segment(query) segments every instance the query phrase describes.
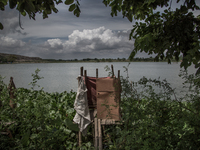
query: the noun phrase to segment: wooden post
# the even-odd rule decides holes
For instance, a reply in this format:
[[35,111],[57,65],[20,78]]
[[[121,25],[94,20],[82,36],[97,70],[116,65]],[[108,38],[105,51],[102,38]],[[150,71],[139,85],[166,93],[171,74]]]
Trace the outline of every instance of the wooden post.
[[118,77],[120,80],[120,70],[118,70]]
[[83,65],[80,69],[80,75],[83,76]]
[[98,128],[99,142],[99,150],[102,150],[102,138],[101,125],[101,119],[98,119]]
[[113,65],[111,65],[112,73],[112,77],[114,77],[114,72]]
[[95,127],[95,150],[98,150],[98,122],[97,118],[94,119]]
[[96,68],[96,78],[98,78],[98,68]]
[[84,70],[84,77],[88,76],[87,75],[87,70]]

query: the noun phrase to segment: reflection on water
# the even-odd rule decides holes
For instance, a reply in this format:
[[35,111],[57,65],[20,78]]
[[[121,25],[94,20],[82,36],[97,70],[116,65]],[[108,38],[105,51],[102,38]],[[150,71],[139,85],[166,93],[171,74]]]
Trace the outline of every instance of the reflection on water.
[[[44,90],[48,92],[60,92],[73,90],[76,91],[77,89],[77,81],[76,77],[80,74],[80,68],[82,65],[86,71],[87,69],[87,76],[96,76],[96,67],[99,71],[99,77],[107,76],[109,74],[104,69],[107,64],[110,67],[113,64],[115,73],[117,76],[117,71],[120,70],[120,74],[126,78],[127,75],[125,71],[124,66],[128,66],[128,63],[123,63],[118,62],[114,63],[48,63],[28,64],[0,64],[0,75],[7,77],[3,80],[7,85],[11,76],[15,79],[14,80],[16,87],[30,88],[30,85],[28,85],[32,80],[31,74],[34,73],[37,68],[41,70],[39,73],[40,76],[45,77],[37,83],[42,87],[44,87]],[[160,76],[160,79],[166,79],[170,83],[172,87],[177,89],[181,89],[183,80],[178,76],[180,69],[180,64],[178,63],[167,64],[166,62],[132,62],[128,68],[128,73],[130,81],[137,81],[144,76],[148,78],[154,79],[158,79]],[[188,72],[194,73],[196,69],[190,67]]]

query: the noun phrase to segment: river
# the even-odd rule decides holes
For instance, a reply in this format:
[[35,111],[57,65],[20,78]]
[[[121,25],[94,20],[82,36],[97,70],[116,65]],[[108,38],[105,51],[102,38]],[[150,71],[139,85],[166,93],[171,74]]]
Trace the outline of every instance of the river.
[[[37,68],[41,70],[39,73],[40,76],[45,77],[37,82],[39,85],[44,88],[44,91],[49,92],[60,92],[74,90],[72,91],[77,91],[77,77],[80,73],[80,68],[82,65],[86,71],[87,69],[87,76],[96,76],[96,67],[99,71],[99,77],[104,77],[108,75],[104,68],[108,65],[110,67],[112,63],[114,67],[114,71],[117,77],[117,71],[120,70],[120,74],[124,77],[128,76],[123,66],[127,67],[128,63],[126,62],[114,62],[110,63],[106,62],[102,63],[42,63],[20,64],[0,64],[0,75],[4,77],[4,81],[7,85],[11,76],[14,78],[14,82],[16,87],[31,88],[29,84],[32,80],[32,73],[34,73]],[[178,75],[180,72],[180,64],[178,63],[167,64],[166,62],[131,62],[128,68],[128,73],[130,81],[137,81],[144,76],[148,78],[157,79],[160,77],[160,79],[166,79],[170,83],[172,87],[178,90],[182,88],[183,81]],[[194,73],[196,69],[190,67],[188,72]]]

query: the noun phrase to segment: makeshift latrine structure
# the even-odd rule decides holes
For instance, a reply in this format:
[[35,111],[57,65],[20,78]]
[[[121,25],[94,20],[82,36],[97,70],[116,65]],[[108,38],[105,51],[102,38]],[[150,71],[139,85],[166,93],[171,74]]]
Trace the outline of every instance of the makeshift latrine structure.
[[[120,107],[120,99],[121,89],[120,76],[120,72],[118,69],[118,77],[115,76],[114,73],[113,65],[111,65],[112,72],[112,76],[110,77],[98,77],[98,69],[96,69],[96,77],[93,77],[87,76],[87,72],[85,69],[83,75],[83,67],[80,68],[80,75],[78,78],[79,87],[78,88],[77,97],[75,101],[75,108],[77,112],[78,113],[81,111],[79,109],[78,111],[76,106],[81,104],[82,102],[82,109],[87,109],[84,113],[80,114],[79,114],[76,114],[74,121],[77,123],[81,123],[81,121],[76,121],[76,116],[85,114],[87,116],[80,116],[84,118],[79,119],[82,120],[82,123],[85,118],[88,126],[91,122],[92,123],[94,124],[94,128],[95,132],[94,137],[95,149],[102,149],[102,138],[101,125],[107,125],[116,124],[121,120]],[[79,126],[80,130],[79,135],[79,147],[81,144],[81,131],[83,131],[80,125]],[[80,87],[84,88],[80,91]],[[87,102],[83,102],[84,99]],[[88,118],[88,113],[90,114]],[[82,95],[80,94],[82,91]],[[84,126],[83,124],[82,127]]]

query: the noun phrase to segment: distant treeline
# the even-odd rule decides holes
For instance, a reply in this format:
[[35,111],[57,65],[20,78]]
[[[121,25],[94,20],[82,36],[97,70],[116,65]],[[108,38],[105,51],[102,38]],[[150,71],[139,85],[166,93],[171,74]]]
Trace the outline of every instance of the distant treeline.
[[[100,59],[96,58],[86,58],[82,59],[77,59],[65,60],[61,59],[57,60],[53,59],[42,59],[48,62],[130,62],[130,61],[131,60],[124,58],[119,58],[115,59],[111,58],[104,58]],[[148,57],[150,58],[133,58],[133,61],[132,59],[131,62],[151,62],[159,61],[157,60],[156,60],[152,57]],[[158,60],[160,61],[166,61],[168,60]],[[172,61],[176,61],[174,60],[176,59],[172,60]],[[181,58],[180,59],[181,61]]]
[[[130,62],[130,61],[131,60],[124,58],[119,58],[115,59],[111,58],[104,58],[100,59],[96,58],[92,58],[76,59],[67,60],[61,59],[55,60],[57,59],[44,59],[37,57],[30,57],[18,55],[10,54],[6,54],[0,53],[0,63],[59,63],[76,62]],[[131,61],[132,62],[154,62],[155,60],[153,57],[145,58],[140,58],[136,57],[138,58],[134,58]],[[165,60],[156,60],[157,61],[167,61]],[[178,59],[181,60],[182,58]],[[174,60],[171,61],[175,61],[175,58]]]

